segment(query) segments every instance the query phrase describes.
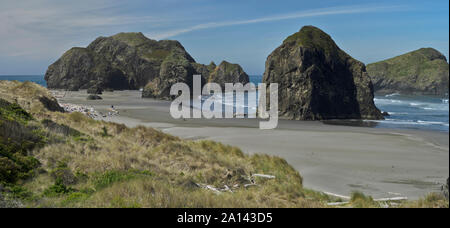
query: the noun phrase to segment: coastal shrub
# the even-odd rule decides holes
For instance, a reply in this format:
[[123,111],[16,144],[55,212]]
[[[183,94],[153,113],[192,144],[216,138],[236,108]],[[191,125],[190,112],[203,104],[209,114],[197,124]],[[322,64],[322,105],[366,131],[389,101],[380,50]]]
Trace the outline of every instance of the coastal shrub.
[[0,118],[6,120],[12,121],[16,121],[22,124],[24,124],[33,119],[31,115],[19,106],[18,104],[12,103],[0,98]]
[[77,183],[77,179],[76,177],[68,167],[58,167],[50,171],[50,174],[52,178],[56,181],[58,181],[65,185],[72,185]]
[[401,206],[401,207],[408,208],[449,208],[449,200],[445,198],[445,195],[441,193],[431,193],[420,199],[415,201],[404,202]]
[[73,205],[77,203],[80,203],[87,199],[87,198],[91,195],[86,193],[80,192],[73,192],[71,193],[70,193],[62,200],[61,205],[65,207]]
[[19,167],[11,160],[5,157],[0,157],[0,183],[4,182],[9,183],[13,183],[17,181],[19,172]]
[[43,146],[45,143],[45,138],[42,131],[36,126],[28,123],[34,119],[31,115],[16,104],[10,103],[0,98],[0,182],[10,183],[14,183],[20,179],[26,179],[33,175],[33,170],[39,166],[39,161],[33,157],[28,155],[29,151],[33,150],[34,148]]
[[108,130],[105,125],[104,127],[103,125],[101,135],[103,137],[109,137],[112,136],[108,134]]
[[73,112],[69,114],[69,119],[74,122],[78,123],[83,121],[86,120],[87,117],[81,113],[79,112]]
[[379,205],[375,202],[371,196],[367,196],[365,195],[361,192],[355,191],[356,192],[352,192],[350,202],[353,207],[358,208],[369,208],[378,207]]
[[22,200],[26,200],[30,199],[33,195],[34,194],[27,189],[21,186],[17,185],[14,185],[10,187],[9,186],[8,190],[12,196],[13,198]]
[[54,184],[48,187],[48,188],[44,190],[43,195],[49,197],[56,197],[62,195],[67,194],[74,191],[75,190],[71,188],[64,185],[62,181],[58,179],[57,179]]

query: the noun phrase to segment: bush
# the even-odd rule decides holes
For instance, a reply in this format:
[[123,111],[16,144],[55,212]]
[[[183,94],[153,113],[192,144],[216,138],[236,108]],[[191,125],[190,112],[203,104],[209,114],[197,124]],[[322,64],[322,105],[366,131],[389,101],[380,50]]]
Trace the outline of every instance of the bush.
[[360,208],[367,208],[376,207],[378,206],[371,196],[365,196],[363,193],[359,192],[356,191],[351,194],[351,198],[350,203],[351,203],[353,207]]
[[5,157],[0,157],[0,182],[13,183],[17,181],[19,172],[19,168],[14,162],[9,159]]
[[57,182],[60,182],[65,185],[72,185],[77,183],[77,179],[76,177],[68,167],[58,167],[50,172],[51,177]]
[[13,121],[17,121],[21,123],[25,123],[28,121],[33,119],[31,115],[23,109],[17,104],[9,102],[0,98],[0,119],[3,119]]
[[63,181],[57,180],[55,183],[45,190],[44,191],[44,196],[52,197],[59,196],[65,194],[67,194],[74,191],[75,190],[69,187],[68,187],[61,182]]

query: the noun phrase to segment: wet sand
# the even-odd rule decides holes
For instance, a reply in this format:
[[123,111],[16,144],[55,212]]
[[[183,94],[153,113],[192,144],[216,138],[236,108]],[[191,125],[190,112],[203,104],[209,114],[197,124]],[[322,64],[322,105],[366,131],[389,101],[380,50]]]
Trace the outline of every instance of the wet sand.
[[287,160],[304,178],[304,186],[316,190],[347,196],[353,191],[360,191],[378,198],[405,196],[411,199],[417,199],[432,191],[439,191],[441,185],[449,175],[449,133],[413,130],[402,130],[346,126],[325,124],[321,122],[280,120],[277,130],[260,130],[258,126],[259,120],[253,119],[216,119],[212,120],[198,119],[174,120],[169,113],[170,102],[151,99],[141,99],[139,91],[127,91],[105,92],[102,96],[104,100],[92,101],[86,100],[86,90],[78,92],[69,92],[59,102],[92,106],[98,111],[107,113],[112,104],[120,112],[118,116],[107,117],[101,119],[125,124],[131,127],[142,125],[156,128],[173,135],[192,140],[208,139],[239,147],[248,154],[261,153],[279,156]]

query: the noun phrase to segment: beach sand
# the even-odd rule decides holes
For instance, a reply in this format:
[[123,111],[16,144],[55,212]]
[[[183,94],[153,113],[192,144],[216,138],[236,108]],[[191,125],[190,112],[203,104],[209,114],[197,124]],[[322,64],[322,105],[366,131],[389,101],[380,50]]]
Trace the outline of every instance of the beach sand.
[[105,92],[102,96],[104,100],[90,101],[86,100],[87,94],[85,90],[78,92],[67,92],[64,98],[59,99],[61,103],[79,104],[94,107],[97,111],[107,113],[112,104],[119,111],[119,115],[101,119],[125,124],[130,127],[141,125],[156,128],[166,133],[192,140],[208,139],[239,147],[247,154],[260,153],[279,156],[287,160],[304,178],[304,186],[311,189],[340,195],[349,196],[352,191],[360,191],[377,198],[406,196],[410,199],[416,199],[434,191],[438,191],[449,175],[449,134],[429,131],[384,129],[378,128],[331,125],[316,121],[302,121],[280,120],[277,130],[260,130],[258,126],[259,120],[253,119],[216,119],[212,120],[198,119],[174,120],[169,113],[170,102],[151,99],[142,99],[140,91],[125,91]]

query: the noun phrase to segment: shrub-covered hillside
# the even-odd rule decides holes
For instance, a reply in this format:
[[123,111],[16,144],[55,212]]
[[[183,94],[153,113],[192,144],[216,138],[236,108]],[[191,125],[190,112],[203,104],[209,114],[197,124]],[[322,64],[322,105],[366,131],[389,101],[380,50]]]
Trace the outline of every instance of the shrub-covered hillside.
[[[79,113],[61,113],[58,109],[54,112],[45,107],[53,107],[55,102],[46,89],[35,84],[3,81],[0,84],[0,182],[1,206],[46,207],[323,207],[328,197],[302,188],[302,178],[284,159],[263,155],[245,156],[240,149],[210,141],[189,141],[180,139],[150,128],[140,127],[131,129],[122,125],[93,120]],[[261,177],[253,174],[263,174],[275,176],[274,178]],[[11,93],[7,92],[20,89],[26,92]],[[22,109],[15,101],[24,105]]]

